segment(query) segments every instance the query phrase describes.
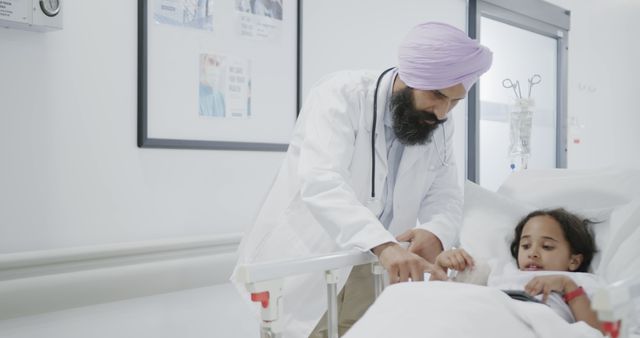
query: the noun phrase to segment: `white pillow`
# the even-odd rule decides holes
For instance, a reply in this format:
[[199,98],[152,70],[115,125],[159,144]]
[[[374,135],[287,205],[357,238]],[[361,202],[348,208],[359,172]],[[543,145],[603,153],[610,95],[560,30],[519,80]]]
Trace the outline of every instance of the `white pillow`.
[[624,207],[640,195],[640,170],[615,168],[589,170],[555,169],[526,170],[517,172],[508,177],[497,192],[504,196],[535,207],[539,209],[543,209],[563,207],[570,212],[597,222],[592,228],[598,250],[591,264],[592,271],[597,271],[603,252],[609,250],[609,240],[611,229],[615,227],[611,223],[612,213]]
[[640,170],[633,169],[607,168],[605,169],[586,170],[566,169],[532,169],[516,172],[508,177],[498,190],[500,194],[537,207],[546,208],[551,205],[563,206],[569,210],[587,210],[613,208],[627,203],[640,196]]
[[[640,284],[640,247],[640,207],[640,198],[613,213],[612,222],[615,227],[612,230],[612,235],[602,257],[602,261],[597,273],[610,283],[622,280],[629,280],[636,285]],[[629,320],[630,330],[640,334],[640,298],[635,298]]]
[[640,247],[640,212],[640,198],[615,211],[611,220],[614,226],[610,238],[606,247],[603,251],[602,264],[597,272],[603,276],[609,282],[613,282],[622,279],[631,278],[635,277],[640,280]]
[[487,261],[495,259],[502,261],[514,260],[510,253],[509,247],[514,235],[514,230],[519,220],[520,220],[535,208],[483,188],[475,183],[467,181],[465,185],[463,217],[463,223],[460,234],[460,246],[470,253],[478,261]]

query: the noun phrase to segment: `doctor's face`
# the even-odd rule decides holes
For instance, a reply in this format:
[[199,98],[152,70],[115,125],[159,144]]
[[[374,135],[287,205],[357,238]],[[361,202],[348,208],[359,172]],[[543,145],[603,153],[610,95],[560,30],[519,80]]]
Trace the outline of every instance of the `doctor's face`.
[[440,120],[446,120],[450,111],[457,105],[459,101],[465,98],[466,94],[466,90],[462,84],[458,84],[454,86],[437,90],[422,90],[414,89],[414,95],[415,105],[417,109],[432,112]]
[[466,92],[463,86],[461,84],[441,90],[419,90],[411,88],[407,86],[395,92],[391,98],[391,110],[393,114],[393,129],[400,142],[406,145],[424,144],[430,139],[431,135],[436,128],[447,120],[447,116],[450,110],[465,96]]

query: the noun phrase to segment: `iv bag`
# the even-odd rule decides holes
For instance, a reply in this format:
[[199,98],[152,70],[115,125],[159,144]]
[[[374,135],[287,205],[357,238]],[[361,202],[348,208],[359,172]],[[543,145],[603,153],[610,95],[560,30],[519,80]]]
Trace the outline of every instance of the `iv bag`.
[[527,161],[530,156],[531,150],[532,113],[531,109],[533,106],[533,100],[529,99],[517,99],[515,107],[509,114],[510,124],[508,156],[514,164],[516,158],[520,158],[522,164],[522,168],[526,169],[527,165]]

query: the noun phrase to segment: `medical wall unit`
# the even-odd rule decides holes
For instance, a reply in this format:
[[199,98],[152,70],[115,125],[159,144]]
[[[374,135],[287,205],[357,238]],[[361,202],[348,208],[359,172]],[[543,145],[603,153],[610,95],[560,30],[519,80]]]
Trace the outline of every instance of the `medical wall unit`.
[[63,8],[62,4],[63,0],[0,0],[0,27],[40,32],[45,32],[59,30],[63,28]]

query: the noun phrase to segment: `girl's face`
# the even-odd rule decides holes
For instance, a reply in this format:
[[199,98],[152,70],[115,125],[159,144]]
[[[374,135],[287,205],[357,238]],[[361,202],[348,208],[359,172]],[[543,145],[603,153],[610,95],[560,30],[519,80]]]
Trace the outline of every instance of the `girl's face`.
[[577,254],[573,255],[569,244],[559,223],[551,216],[544,215],[533,217],[524,225],[520,240],[520,245],[518,251],[518,266],[520,270],[529,271],[543,270],[562,271],[575,271],[580,265],[582,261],[582,254]]

